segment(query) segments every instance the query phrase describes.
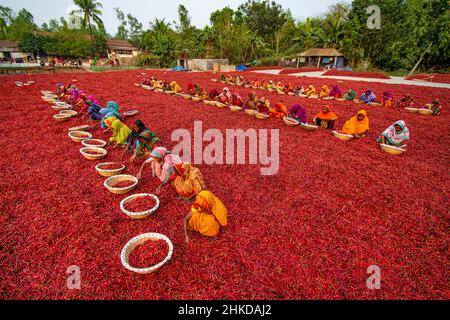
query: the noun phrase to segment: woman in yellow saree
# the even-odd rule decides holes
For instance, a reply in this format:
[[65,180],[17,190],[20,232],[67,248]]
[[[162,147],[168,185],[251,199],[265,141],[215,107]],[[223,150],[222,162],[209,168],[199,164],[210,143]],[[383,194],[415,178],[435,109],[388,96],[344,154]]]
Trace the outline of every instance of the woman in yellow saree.
[[194,203],[190,211],[186,216],[184,220],[184,229],[186,242],[189,242],[188,230],[196,231],[205,236],[213,238],[217,237],[221,227],[225,227],[228,225],[227,216],[227,210],[223,203],[212,193],[209,191],[204,190],[197,195]]
[[[119,120],[115,119],[109,126],[112,130],[113,135],[110,139],[110,143],[116,143],[117,145],[121,145],[125,146],[127,143],[128,136],[131,134],[131,130],[123,123]],[[108,125],[108,120],[104,122]]]
[[176,93],[178,93],[182,91],[181,87],[179,85],[176,81],[174,81],[170,83],[171,90],[175,92]]
[[360,110],[356,115],[346,122],[341,131],[346,134],[350,135],[354,135],[356,137],[364,137],[367,133],[369,130],[369,119],[367,116],[367,112],[364,110]]
[[321,89],[320,95],[319,95],[321,99],[328,97],[330,92],[330,88],[326,85],[323,85]]

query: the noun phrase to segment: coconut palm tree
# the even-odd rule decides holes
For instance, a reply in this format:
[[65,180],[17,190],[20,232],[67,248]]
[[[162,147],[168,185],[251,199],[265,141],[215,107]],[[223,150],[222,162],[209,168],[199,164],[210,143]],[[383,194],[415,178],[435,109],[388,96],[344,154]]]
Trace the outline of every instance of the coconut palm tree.
[[74,0],[74,4],[80,8],[72,11],[70,15],[80,15],[82,18],[82,26],[81,24],[82,29],[86,29],[88,26],[90,34],[91,42],[93,42],[92,21],[96,24],[98,29],[104,30],[104,26],[103,22],[100,17],[102,14],[101,7],[102,9],[102,4],[96,0]]

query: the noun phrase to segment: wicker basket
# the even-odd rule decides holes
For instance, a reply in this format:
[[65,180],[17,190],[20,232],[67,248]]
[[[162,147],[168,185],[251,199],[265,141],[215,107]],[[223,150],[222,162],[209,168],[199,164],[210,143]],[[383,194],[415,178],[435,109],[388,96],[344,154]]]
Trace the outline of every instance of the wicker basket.
[[161,89],[157,88],[159,89],[154,89],[155,92],[159,93],[163,93],[164,91],[165,90]]
[[355,136],[351,135],[340,133],[336,131],[334,131],[332,132],[335,137],[341,140],[346,141],[352,140],[354,137]]
[[299,94],[299,97],[306,98],[308,98],[308,96],[304,94]]
[[227,106],[226,105],[220,102],[216,102],[215,105],[215,106],[219,108],[223,108]]
[[386,152],[395,155],[400,155],[407,151],[406,150],[402,148],[397,147],[384,144],[380,144],[381,149]]
[[217,83],[220,81],[216,79],[211,79],[212,82]]
[[165,91],[163,92],[167,95],[173,95],[176,93],[173,91]]
[[83,140],[90,139],[92,138],[92,134],[84,131],[72,131],[68,133],[68,135],[74,142],[79,143],[83,141]]
[[142,85],[138,83],[135,83],[134,86],[137,87],[141,87]]
[[431,116],[433,113],[433,111],[425,108],[422,108],[418,110],[418,113],[422,115]]
[[108,165],[114,165],[119,163],[107,162],[109,163],[104,163],[98,164],[95,168],[98,174],[104,177],[110,177],[122,174],[123,171],[125,170],[126,166],[121,164],[119,168],[118,169],[110,170],[106,170],[101,168]]
[[[135,273],[142,274],[148,274],[156,271],[168,262],[171,258],[173,254],[173,245],[169,238],[164,235],[156,233],[146,233],[148,234],[143,234],[132,239],[126,244],[121,253],[121,263],[126,269]],[[131,252],[138,246],[143,244],[148,241],[159,241],[162,240],[168,244],[169,250],[167,255],[165,259],[156,265],[148,268],[136,268],[132,267],[129,263],[129,257]]]
[[413,113],[418,113],[419,109],[417,108],[405,108],[405,110],[406,110]]
[[[107,144],[108,143],[104,141],[99,139],[93,139],[89,138],[91,139],[86,139],[80,142],[84,145],[83,146],[90,148],[102,148],[106,147]],[[95,142],[97,143],[94,143]]]
[[265,120],[269,118],[269,115],[264,114],[262,113],[256,112],[255,115],[256,118],[261,120]]
[[230,111],[234,112],[238,112],[242,110],[242,108],[238,106],[230,106]]
[[54,95],[54,93],[50,91],[41,91],[41,94],[44,96],[50,95]]
[[204,104],[212,106],[215,106],[216,104],[216,102],[214,101],[206,100],[202,101],[204,102]]
[[[133,219],[143,219],[148,217],[157,211],[160,205],[160,202],[157,196],[150,194],[142,193],[144,194],[136,194],[128,197],[121,201],[120,206],[120,210],[128,216]],[[144,197],[148,197],[153,198],[156,202],[155,206],[152,208],[148,210],[141,212],[132,212],[125,209],[126,204],[131,201],[137,198],[142,198]]]
[[192,97],[192,101],[197,102],[199,102],[203,100],[202,98],[196,97]]
[[336,99],[332,96],[327,96],[329,97],[324,97],[323,100],[332,100]]
[[67,121],[73,116],[61,114],[57,114],[53,116],[54,119],[58,121],[63,122]]
[[283,120],[283,121],[286,125],[292,127],[297,126],[301,123],[300,122],[294,119],[288,117],[284,117]]
[[376,107],[380,107],[383,106],[379,103],[371,103],[368,105]]
[[123,115],[127,117],[131,117],[136,115],[140,113],[139,112],[138,110],[129,110],[131,111],[124,112]]
[[277,93],[280,95],[285,95],[286,93],[280,90],[277,90]]
[[52,109],[58,111],[66,110],[70,110],[71,108],[70,106],[60,105],[54,105],[53,104]]
[[295,95],[294,92],[288,92],[289,97],[290,96],[294,96]]
[[361,104],[363,102],[357,99],[354,99],[353,102],[357,104]]
[[315,131],[319,129],[319,127],[315,125],[311,125],[302,123],[299,125],[304,129],[308,131]]
[[347,101],[343,98],[337,98],[334,100],[339,101]]
[[[85,147],[80,149],[80,154],[81,152],[82,156],[89,160],[98,160],[102,159],[106,157],[108,153],[106,149],[95,147]],[[93,154],[88,152],[90,151],[94,151],[101,152],[101,154]]]
[[250,109],[246,109],[245,111],[248,115],[252,116],[256,116],[254,115],[258,112],[256,110]]
[[[112,193],[118,195],[120,195],[128,193],[135,189],[139,181],[136,177],[129,175],[117,175],[107,179],[104,183],[105,188],[106,188]],[[133,184],[128,187],[124,188],[114,188],[114,185],[122,181],[133,181]]]
[[73,117],[74,117],[79,114],[76,111],[72,110],[61,110],[60,113],[62,115],[67,115]]
[[79,126],[73,127],[67,130],[70,132],[75,131],[88,131],[91,127],[88,125],[81,125]]
[[307,99],[317,99],[320,97],[317,95],[312,95],[307,97],[309,98]]
[[193,97],[191,95],[185,94],[181,96],[183,97],[183,98],[187,100],[189,100]]

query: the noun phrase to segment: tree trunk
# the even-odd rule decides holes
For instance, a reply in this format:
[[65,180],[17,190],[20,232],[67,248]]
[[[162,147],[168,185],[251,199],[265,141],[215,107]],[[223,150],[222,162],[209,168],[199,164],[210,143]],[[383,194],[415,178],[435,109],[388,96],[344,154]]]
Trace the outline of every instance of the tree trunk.
[[94,56],[93,41],[93,35],[91,22],[90,15],[88,15],[88,21],[90,33],[91,49],[92,56]]

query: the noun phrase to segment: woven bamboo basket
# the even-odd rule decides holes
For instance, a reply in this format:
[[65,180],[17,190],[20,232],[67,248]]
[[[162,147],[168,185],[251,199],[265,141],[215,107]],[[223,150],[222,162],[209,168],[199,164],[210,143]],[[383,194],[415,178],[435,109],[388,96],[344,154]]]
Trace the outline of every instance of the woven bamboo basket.
[[381,107],[381,103],[371,103],[368,105],[376,107]]
[[220,102],[217,102],[216,101],[215,106],[219,108],[223,108],[226,107],[226,104],[224,104]]
[[289,97],[290,96],[294,96],[295,95],[294,92],[288,92]]
[[204,104],[212,106],[215,106],[216,102],[215,101],[207,100],[202,101],[204,102]]
[[79,143],[83,141],[83,140],[90,139],[92,138],[92,134],[84,131],[72,131],[68,133],[68,135],[74,142]]
[[220,81],[216,79],[211,79],[212,82],[217,83]]
[[309,98],[307,99],[317,99],[320,97],[317,95],[312,95],[307,97]]
[[88,125],[81,125],[79,126],[73,127],[67,130],[70,132],[75,131],[88,131],[91,127]]
[[248,115],[252,116],[256,116],[254,115],[258,112],[256,110],[250,109],[246,109],[245,111]]
[[315,125],[304,124],[302,123],[299,125],[304,129],[308,131],[315,131],[319,129],[319,127]]
[[163,92],[167,95],[173,95],[176,93],[173,91],[165,91]]
[[76,111],[72,110],[61,110],[60,113],[62,115],[67,115],[73,117],[79,114]]
[[384,144],[380,144],[381,149],[386,152],[395,155],[400,155],[407,151],[406,150],[402,148],[388,145]]
[[355,99],[352,101],[357,104],[361,104],[363,102],[359,101],[361,100]]
[[345,133],[340,133],[336,131],[334,131],[332,132],[334,136],[338,139],[345,141],[348,141],[353,139],[354,137],[353,135],[343,134]]
[[159,93],[163,93],[164,91],[165,90],[161,89],[157,88],[159,89],[154,89],[154,91]]
[[86,139],[82,141],[81,142],[83,146],[90,148],[102,148],[106,147],[107,143],[106,141],[98,139],[93,139],[89,138],[91,139]]
[[261,120],[265,120],[269,118],[269,115],[264,114],[262,113],[256,112],[255,115],[256,118]]
[[[128,197],[121,201],[120,206],[121,209],[123,213],[124,213],[128,216],[133,219],[143,219],[148,217],[157,211],[160,205],[160,202],[157,196],[150,194],[142,193],[144,194],[136,194]],[[132,212],[126,209],[125,207],[127,203],[137,198],[141,198],[144,197],[149,197],[154,199],[156,203],[154,207],[144,211],[140,212]]]
[[284,117],[283,120],[283,121],[286,125],[292,127],[297,126],[301,123],[300,122],[294,119],[288,117]]
[[[148,233],[136,237],[132,239],[126,244],[121,253],[121,262],[124,267],[128,270],[135,273],[140,274],[148,274],[156,271],[168,262],[171,258],[173,254],[173,245],[169,238],[164,235],[156,233]],[[165,259],[156,265],[152,266],[148,268],[138,268],[132,267],[129,263],[129,257],[132,251],[138,246],[143,244],[148,241],[161,241],[161,240],[166,242],[168,244],[169,250],[167,255]]]
[[137,87],[141,87],[142,85],[138,83],[135,83],[134,86]]
[[123,115],[127,117],[131,117],[136,115],[140,113],[139,112],[138,110],[129,110],[131,111],[124,112]]
[[306,98],[308,98],[308,96],[304,94],[299,94],[299,97]]
[[146,85],[142,85],[141,87],[146,90],[152,90],[152,87]]
[[58,111],[66,110],[70,110],[71,107],[69,106],[58,105],[54,105],[53,104],[52,109]]
[[54,119],[58,121],[63,122],[68,121],[72,116],[69,115],[57,114],[53,116]]
[[41,94],[44,96],[49,95],[53,95],[53,92],[49,91],[41,91]]
[[[118,195],[120,195],[128,193],[135,189],[139,181],[136,177],[129,175],[117,175],[107,179],[104,183],[105,188],[106,188],[112,193]],[[131,181],[134,183],[133,184],[127,187],[123,188],[113,188],[115,187],[113,186],[122,181]]]
[[337,98],[334,100],[339,101],[345,101],[345,99],[343,98]]
[[433,111],[425,108],[420,108],[418,111],[418,113],[422,115],[431,116],[433,113]]
[[419,109],[417,108],[405,108],[405,110],[406,110],[413,113],[418,113]]
[[324,97],[323,100],[332,100],[336,99],[332,96],[327,96],[329,97]]
[[238,112],[242,110],[242,108],[238,106],[230,106],[230,111],[234,112]]
[[[106,157],[108,153],[106,149],[95,147],[85,147],[80,149],[80,154],[81,152],[82,156],[89,160],[97,160],[102,159]],[[92,151],[100,152],[100,154],[95,154],[89,152],[94,152]]]
[[280,95],[285,95],[286,93],[280,90],[277,90],[277,93]]
[[192,97],[192,101],[197,102],[199,102],[203,100],[202,98],[196,97]]
[[[104,163],[98,164],[95,168],[98,174],[104,177],[110,177],[122,174],[123,171],[125,170],[126,166],[124,165],[112,162],[107,162],[109,163]],[[118,168],[113,170],[108,170],[102,168],[108,165],[116,165],[116,164],[120,166]]]
[[181,96],[183,97],[183,98],[187,100],[189,100],[193,97],[191,95],[185,94]]

